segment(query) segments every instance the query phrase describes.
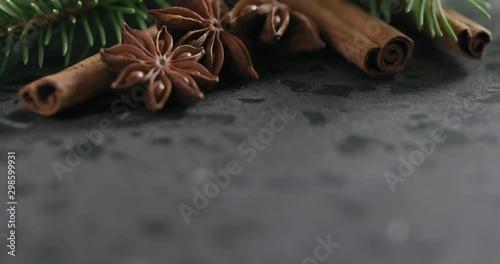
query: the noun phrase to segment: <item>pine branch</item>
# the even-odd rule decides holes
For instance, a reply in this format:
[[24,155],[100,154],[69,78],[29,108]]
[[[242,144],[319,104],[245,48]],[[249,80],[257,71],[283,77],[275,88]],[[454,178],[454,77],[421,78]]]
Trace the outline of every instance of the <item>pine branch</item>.
[[[38,52],[38,64],[41,69],[46,57],[45,51],[48,46],[60,42],[61,46],[61,54],[64,58],[64,62],[67,66],[71,59],[75,32],[82,31],[86,39],[86,43],[79,44],[83,51],[89,51],[96,43],[100,46],[105,46],[108,42],[121,42],[121,25],[127,18],[144,30],[147,26],[148,18],[146,13],[147,7],[143,0],[0,0],[0,76],[5,71],[16,48],[20,48],[20,52],[15,53],[22,53],[22,60],[24,64],[28,63],[31,52]],[[168,0],[152,0],[155,8],[164,8],[169,6]],[[108,38],[110,34],[104,24],[111,24],[115,37],[113,41]]]
[[[411,13],[415,15],[415,22],[421,31],[425,25],[426,26],[432,37],[439,36],[443,36],[444,34],[439,22],[441,22],[446,33],[456,41],[458,40],[449,23],[444,13],[441,0],[401,0],[405,9],[405,13]],[[365,6],[373,15],[382,17],[389,23],[391,19],[391,12],[394,7],[393,5],[399,3],[399,1],[389,0],[359,0],[363,6]],[[488,2],[481,0],[465,0],[489,19],[492,19],[487,11],[491,6]]]

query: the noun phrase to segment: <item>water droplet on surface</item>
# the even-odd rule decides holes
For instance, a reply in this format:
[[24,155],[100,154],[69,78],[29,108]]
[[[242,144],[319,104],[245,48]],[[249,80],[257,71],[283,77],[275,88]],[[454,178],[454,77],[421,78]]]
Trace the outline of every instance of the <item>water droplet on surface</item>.
[[357,87],[356,86],[356,91],[361,92],[368,92],[375,91],[376,89],[376,88],[370,85],[362,85]]
[[410,234],[410,226],[408,222],[404,219],[400,218],[395,218],[387,225],[385,234],[388,241],[393,244],[396,245],[400,245],[404,243],[408,238]]
[[321,94],[332,95],[342,97],[348,97],[353,90],[354,89],[352,86],[346,85],[324,85],[324,87],[319,90],[313,92],[317,94]]
[[309,92],[312,87],[312,86],[302,82],[287,80],[281,80],[281,83],[287,86],[294,92],[304,93]]
[[327,120],[324,116],[324,115],[318,112],[308,111],[304,111],[303,114],[309,121],[309,123],[313,126],[317,126],[324,125],[327,121]]

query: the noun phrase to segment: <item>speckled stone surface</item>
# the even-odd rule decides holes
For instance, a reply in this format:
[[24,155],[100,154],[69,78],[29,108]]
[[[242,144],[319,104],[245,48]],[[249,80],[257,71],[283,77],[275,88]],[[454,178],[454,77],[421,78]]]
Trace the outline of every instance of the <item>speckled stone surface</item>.
[[[37,117],[23,110],[16,97],[20,86],[5,85],[0,90],[0,153],[16,150],[18,165],[18,219],[17,258],[7,257],[5,243],[7,216],[3,208],[0,219],[0,262],[31,264],[88,263],[158,264],[283,263],[434,263],[438,264],[500,263],[500,75],[500,45],[493,43],[485,60],[478,62],[462,58],[418,38],[414,55],[406,71],[390,80],[373,80],[331,51],[311,56],[284,54],[275,61],[260,61],[261,80],[231,82],[222,89],[208,93],[204,101],[188,108],[173,107],[154,115],[139,107],[130,109],[129,113],[111,110],[115,98],[102,98],[52,118]],[[207,201],[209,205],[190,216],[188,225],[179,210],[179,204],[193,207],[195,192],[214,182],[209,173],[223,170],[233,160],[239,163],[242,172],[231,177],[228,185]],[[81,162],[58,178],[52,166],[56,162],[67,165],[66,157],[86,139],[83,131],[93,131],[107,117],[115,131],[106,134]],[[384,175],[388,172],[399,174],[400,158],[420,163],[408,177],[400,177],[393,193]],[[445,138],[429,155],[419,156],[416,141],[430,140],[436,132]],[[295,116],[280,132],[268,132],[278,110]],[[252,154],[244,142],[259,134],[269,141]],[[500,12],[492,12],[497,21],[484,22],[498,37]],[[334,250],[317,249],[328,239],[335,245]],[[6,155],[2,154],[1,171],[5,175]],[[6,196],[0,195],[1,208],[6,207]],[[6,178],[2,177],[0,187],[5,194]],[[115,106],[125,107],[124,101]]]

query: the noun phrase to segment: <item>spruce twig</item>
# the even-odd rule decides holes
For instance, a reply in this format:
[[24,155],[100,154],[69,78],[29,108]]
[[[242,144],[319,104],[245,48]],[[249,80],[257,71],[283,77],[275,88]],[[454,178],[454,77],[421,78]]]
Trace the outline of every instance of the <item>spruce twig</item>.
[[[147,7],[143,0],[0,0],[0,76],[5,71],[13,54],[13,48],[20,45],[23,64],[29,63],[30,53],[38,52],[38,63],[39,67],[43,66],[46,54],[46,47],[59,41],[62,46],[61,54],[64,58],[66,66],[70,62],[75,31],[82,30],[87,42],[78,44],[83,51],[88,50],[95,45],[103,46],[111,42],[104,25],[107,21],[113,25],[117,43],[121,38],[121,25],[126,19],[132,19],[140,28],[145,28],[148,18],[146,14]],[[167,0],[154,0],[154,8],[164,8],[170,6]],[[56,33],[61,36],[56,37]]]

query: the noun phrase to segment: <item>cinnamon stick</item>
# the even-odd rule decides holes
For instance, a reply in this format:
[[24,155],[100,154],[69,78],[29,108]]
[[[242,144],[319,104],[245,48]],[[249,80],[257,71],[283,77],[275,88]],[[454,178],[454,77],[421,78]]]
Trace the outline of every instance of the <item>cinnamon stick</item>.
[[280,0],[298,11],[304,13],[313,19],[318,26],[323,36],[329,43],[334,48],[346,58],[368,74],[372,76],[381,78],[393,75],[403,70],[410,58],[413,50],[413,41],[407,36],[378,18],[369,14],[356,5],[343,0]]
[[[113,73],[110,71],[102,60],[100,54],[96,54],[86,59],[55,74],[43,77],[23,87],[19,92],[19,99],[26,109],[37,114],[45,116],[50,116],[70,107],[84,102],[90,99],[105,93],[111,91],[111,84],[114,78]],[[155,35],[157,31],[156,27],[154,26],[147,29],[146,33],[151,36]]]
[[[457,37],[458,41],[453,40],[445,31],[443,37],[437,37],[435,38],[449,49],[472,59],[482,59],[486,51],[487,46],[492,40],[492,33],[484,27],[476,22],[472,21],[453,9],[449,8],[444,8],[444,13],[453,31]],[[412,14],[403,14],[405,21],[416,31],[417,27]],[[423,31],[427,36],[431,36],[426,26]],[[440,19],[439,24],[442,29],[445,28]]]

